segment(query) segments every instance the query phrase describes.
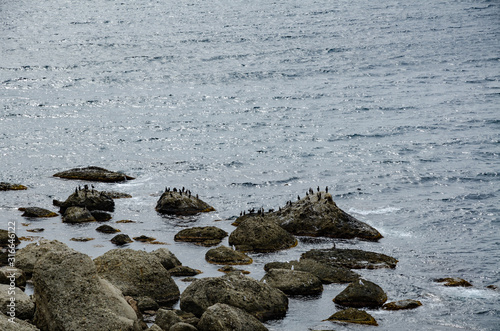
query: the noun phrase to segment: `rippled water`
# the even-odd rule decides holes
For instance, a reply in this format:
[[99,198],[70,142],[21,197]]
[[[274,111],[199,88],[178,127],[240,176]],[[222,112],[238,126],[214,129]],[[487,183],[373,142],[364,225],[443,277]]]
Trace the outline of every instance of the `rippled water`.
[[[173,237],[182,227],[211,224],[232,232],[231,219],[247,208],[276,208],[312,187],[329,186],[339,207],[378,229],[385,237],[378,243],[325,239],[303,240],[293,249],[272,254],[253,254],[254,264],[246,268],[258,280],[264,275],[263,266],[266,262],[293,260],[311,248],[354,247],[390,254],[400,260],[397,269],[360,271],[363,276],[383,287],[390,300],[419,299],[424,306],[404,313],[369,310],[383,330],[497,330],[500,319],[500,292],[484,288],[488,285],[500,285],[500,219],[499,215],[500,127],[500,4],[496,1],[339,1],[195,1],[29,1],[0,1],[0,180],[28,185],[27,191],[1,193],[0,210],[4,222],[17,221],[19,236],[32,235],[27,228],[44,227],[43,238],[64,240],[69,246],[96,257],[113,247],[109,236],[95,232],[95,224],[66,225],[58,219],[25,220],[16,209],[24,205],[52,208],[52,199],[64,199],[81,183],[53,178],[51,174],[74,167],[94,165],[124,172],[138,179],[122,184],[96,184],[97,189],[111,189],[131,193],[133,199],[118,200],[112,224],[131,236],[150,235],[166,243],[184,264],[205,271],[200,277],[221,275],[203,260],[207,248],[173,242]],[[315,329],[360,330],[365,327],[322,322],[338,309],[331,301],[346,285],[328,285],[320,298],[292,298],[286,319],[266,323],[271,330],[302,330]],[[163,218],[153,210],[160,192],[167,186],[187,187],[216,208],[217,212],[189,218]],[[446,288],[431,281],[436,277],[462,277],[474,283],[473,289]],[[130,248],[152,250],[159,246],[132,243]],[[95,237],[87,243],[72,242],[70,237]],[[123,218],[138,221],[132,224],[114,224]],[[181,290],[188,285],[177,279]]]

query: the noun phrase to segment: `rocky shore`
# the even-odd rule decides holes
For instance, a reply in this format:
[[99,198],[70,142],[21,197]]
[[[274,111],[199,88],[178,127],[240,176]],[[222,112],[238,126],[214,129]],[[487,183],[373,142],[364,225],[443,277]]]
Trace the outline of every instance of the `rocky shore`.
[[[190,278],[191,282],[182,293],[174,277],[199,275],[201,271],[182,265],[182,256],[177,257],[165,247],[149,252],[127,248],[127,243],[133,240],[125,234],[119,234],[112,239],[117,247],[93,259],[84,253],[73,250],[61,241],[42,239],[16,251],[15,267],[9,264],[8,252],[21,242],[6,229],[0,230],[0,268],[0,284],[6,288],[0,288],[0,330],[7,330],[197,330],[201,331],[216,330],[267,330],[266,321],[282,318],[288,314],[289,298],[297,296],[307,296],[313,306],[315,297],[322,294],[324,284],[345,284],[345,289],[331,299],[337,309],[327,320],[333,323],[353,323],[375,325],[379,323],[364,309],[382,309],[389,310],[414,309],[423,304],[413,298],[387,303],[388,295],[381,287],[371,280],[363,278],[351,269],[397,268],[397,258],[374,252],[333,247],[326,249],[313,249],[303,253],[298,261],[275,261],[265,265],[265,277],[255,279],[233,265],[247,266],[254,262],[248,253],[266,254],[287,250],[298,245],[298,236],[337,238],[376,241],[383,237],[378,231],[338,208],[327,188],[307,191],[305,196],[287,202],[277,210],[250,210],[241,212],[234,222],[235,229],[229,233],[215,226],[183,228],[175,236],[175,241],[210,247],[205,256],[206,263],[222,265],[223,276]],[[92,184],[78,185],[65,201],[54,200],[53,204],[59,208],[59,215],[41,207],[19,207],[23,217],[35,218],[60,217],[61,222],[74,224],[105,221],[115,210],[114,199],[131,197],[126,194],[97,191]],[[153,208],[161,215],[195,215],[216,210],[189,189],[167,187]],[[87,167],[56,173],[54,177],[90,181],[116,182],[135,178],[98,167]],[[8,314],[9,286],[15,290],[17,303],[15,318]],[[435,282],[444,282],[446,286],[473,286],[461,279],[443,278]],[[96,225],[97,231],[110,234],[120,231],[108,225]],[[19,184],[1,183],[1,190],[29,189]],[[30,297],[23,292],[27,281],[33,284],[34,294]],[[134,237],[134,240],[155,241],[152,237]],[[229,248],[221,243],[228,236]],[[177,303],[181,309],[172,309]]]

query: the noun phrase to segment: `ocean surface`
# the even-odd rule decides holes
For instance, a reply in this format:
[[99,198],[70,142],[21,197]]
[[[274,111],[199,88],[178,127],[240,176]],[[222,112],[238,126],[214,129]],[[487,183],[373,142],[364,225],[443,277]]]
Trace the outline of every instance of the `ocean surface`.
[[[10,221],[16,222],[18,235],[61,240],[73,248],[96,257],[113,248],[108,235],[95,232],[96,224],[72,225],[62,224],[60,217],[38,220],[22,218],[18,207],[37,206],[57,211],[51,200],[65,200],[81,182],[52,178],[54,173],[76,167],[97,166],[125,173],[137,179],[120,184],[94,183],[97,189],[130,193],[134,198],[117,200],[111,224],[131,236],[148,235],[168,244],[164,246],[132,243],[129,248],[151,251],[163,246],[172,251],[185,265],[204,271],[199,277],[219,276],[218,267],[205,262],[204,255],[208,248],[173,241],[173,236],[184,227],[214,225],[232,232],[231,221],[248,208],[279,208],[311,188],[328,187],[339,207],[382,232],[384,238],[378,242],[301,237],[297,247],[271,254],[250,254],[255,263],[244,268],[257,280],[264,275],[263,265],[268,262],[294,260],[311,248],[357,248],[388,254],[400,260],[395,270],[359,270],[360,275],[382,286],[390,300],[417,299],[424,305],[414,310],[396,312],[368,309],[379,323],[378,330],[500,330],[500,291],[485,287],[500,284],[500,2],[492,0],[454,0],[432,1],[219,0],[43,1],[0,1],[0,6],[0,181],[28,185],[27,191],[0,192],[0,215],[4,229]],[[270,330],[367,330],[362,326],[339,324],[323,321],[339,309],[331,300],[347,285],[329,284],[319,298],[291,298],[287,317],[265,323]],[[163,217],[153,210],[164,187],[186,187],[218,211],[191,217]],[[460,277],[472,282],[473,288],[447,288],[432,280],[443,277]],[[69,240],[76,237],[93,237],[88,243]],[[41,234],[26,232],[31,228],[45,228]],[[189,284],[176,279],[181,291]],[[137,223],[115,223],[125,218]]]

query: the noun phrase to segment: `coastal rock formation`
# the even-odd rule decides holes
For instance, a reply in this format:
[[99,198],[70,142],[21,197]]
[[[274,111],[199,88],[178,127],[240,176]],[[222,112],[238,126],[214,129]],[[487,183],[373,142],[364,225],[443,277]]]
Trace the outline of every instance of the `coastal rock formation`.
[[122,173],[110,171],[106,169],[94,166],[91,166],[83,168],[76,168],[56,173],[52,176],[67,179],[75,179],[91,181],[108,182],[118,182],[135,179]]
[[271,286],[277,288],[288,295],[315,295],[320,294],[323,290],[322,284],[319,278],[308,272],[285,269],[270,269],[261,280]]
[[78,223],[91,222],[95,222],[96,220],[89,210],[83,207],[73,206],[71,206],[66,209],[62,218],[63,223]]
[[15,267],[7,266],[3,266],[5,267],[0,267],[0,284],[11,284],[12,281],[14,281],[15,286],[24,289],[24,288],[26,284],[26,275],[23,270],[20,269]]
[[224,303],[244,310],[260,320],[266,320],[285,316],[288,306],[288,299],[283,292],[266,284],[253,279],[247,276],[239,275],[226,275],[221,277],[214,277],[198,279],[189,285],[181,295],[180,306],[183,311],[190,312],[199,317],[211,306],[217,303]]
[[[35,309],[35,305],[27,294],[21,289],[17,287],[13,288],[8,285],[4,284],[0,284],[0,311],[5,314],[8,315],[12,308],[14,309],[16,317],[23,320],[31,319],[33,317]],[[15,298],[14,306],[9,306],[11,303],[11,298]]]
[[350,269],[368,269],[391,268],[395,268],[398,261],[394,258],[384,254],[354,249],[338,249],[334,247],[329,249],[313,249],[301,255],[301,259],[312,259],[325,264],[344,267]]
[[19,211],[23,211],[24,212],[21,216],[25,217],[34,218],[43,218],[56,217],[59,215],[58,214],[47,209],[36,207],[23,207],[18,209]]
[[265,271],[268,271],[272,269],[292,269],[300,271],[307,271],[319,278],[323,284],[338,283],[349,283],[361,278],[358,274],[344,267],[330,265],[321,263],[311,259],[301,259],[300,261],[280,262],[275,262],[267,263],[264,267]]
[[423,304],[419,301],[410,299],[405,299],[407,300],[400,300],[395,302],[391,302],[384,304],[382,308],[386,310],[399,310],[414,309],[422,305]]
[[42,330],[122,330],[139,331],[141,328],[135,312],[125,300],[121,292],[107,281],[98,276],[95,266],[89,256],[66,247],[64,250],[50,251],[44,254],[36,264],[33,275],[36,310],[34,319],[36,326]]
[[100,276],[109,281],[123,292],[124,295],[136,298],[148,296],[155,300],[159,305],[170,305],[178,300],[180,294],[179,289],[167,271],[155,256],[144,251],[138,251],[130,249],[114,249],[93,260]]
[[258,319],[241,309],[225,304],[217,303],[206,310],[202,315],[198,324],[198,330],[203,331],[264,331],[268,330]]
[[378,324],[376,320],[372,316],[366,312],[355,308],[347,308],[349,309],[339,311],[334,314],[327,319],[329,321],[348,323],[362,324],[369,325],[377,326]]
[[463,279],[459,278],[453,278],[449,277],[447,278],[443,278],[435,279],[435,281],[440,283],[444,283],[444,286],[453,287],[472,287],[472,284],[469,282]]
[[16,252],[16,266],[25,272],[26,276],[30,277],[33,272],[34,268],[36,262],[41,259],[44,255],[50,252],[65,251],[68,249],[68,246],[61,242],[56,240],[49,240],[43,239],[38,242],[29,244],[26,247],[22,248]]
[[211,249],[205,254],[205,259],[210,263],[216,264],[231,265],[245,265],[250,264],[254,261],[245,254],[241,252],[236,251],[228,247],[224,246],[219,246],[219,247]]
[[15,184],[4,182],[0,182],[0,191],[20,190],[27,190],[27,187],[23,185],[19,184]]
[[12,242],[16,246],[21,243],[17,236],[14,232],[10,232],[7,230],[0,229],[0,247],[7,247],[11,246]]
[[54,203],[60,207],[60,211],[63,215],[67,208],[74,206],[82,207],[86,208],[90,211],[96,210],[107,211],[114,211],[115,204],[112,198],[99,191],[93,189],[89,189],[86,184],[83,189],[81,188],[76,188],[74,193],[69,196],[64,202],[56,202]]
[[387,296],[380,286],[372,282],[362,279],[356,281],[349,284],[346,289],[345,289],[332,300],[337,304],[349,307],[361,308],[362,307],[374,308],[381,307],[387,300]]
[[159,259],[160,262],[165,269],[169,270],[178,266],[181,266],[182,264],[174,254],[166,248],[160,248],[158,249],[153,251],[149,253]]
[[2,313],[0,313],[0,330],[5,331],[40,331],[38,328],[31,324],[27,322],[17,318],[14,318],[14,322],[10,322],[10,316],[7,316]]
[[192,242],[199,244],[203,246],[214,246],[220,244],[223,238],[225,238],[228,234],[227,232],[219,228],[212,226],[207,226],[205,227],[194,227],[182,230],[175,235],[174,238],[175,241]]
[[298,242],[296,238],[279,226],[273,221],[260,216],[253,217],[250,217],[241,222],[237,228],[229,235],[229,245],[234,245],[237,250],[257,252],[271,252],[290,248],[296,246]]
[[168,187],[165,192],[160,197],[155,208],[156,211],[162,214],[179,215],[192,215],[204,212],[216,211],[215,209],[200,199],[196,196],[192,195],[190,191],[184,189],[178,190],[175,188],[171,191]]

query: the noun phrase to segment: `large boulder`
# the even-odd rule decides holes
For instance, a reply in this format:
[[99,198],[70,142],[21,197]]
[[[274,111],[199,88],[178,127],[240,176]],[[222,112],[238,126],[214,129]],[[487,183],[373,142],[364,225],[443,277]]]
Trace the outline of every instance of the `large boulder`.
[[351,283],[340,293],[333,299],[335,303],[343,306],[359,308],[363,307],[374,308],[381,307],[387,300],[387,296],[381,287],[374,283],[360,278],[359,280]]
[[199,244],[203,246],[214,246],[220,244],[223,238],[225,238],[228,234],[227,232],[219,228],[212,226],[208,226],[204,227],[194,227],[182,230],[177,233],[174,237],[175,241],[189,242],[193,242]]
[[89,210],[85,207],[71,206],[66,209],[62,218],[63,223],[77,223],[94,222],[96,221],[95,217],[91,214]]
[[198,324],[198,330],[203,331],[264,331],[268,330],[258,319],[241,309],[226,304],[218,303],[205,310]]
[[285,316],[288,306],[288,299],[285,294],[281,291],[247,276],[239,275],[227,275],[220,277],[212,277],[199,279],[190,284],[181,295],[180,306],[183,311],[190,312],[199,317],[211,306],[217,303],[224,303],[241,309],[261,320],[266,320]]
[[12,318],[9,316],[7,316],[0,312],[0,330],[5,331],[39,331],[39,329],[33,325],[25,321],[21,320],[17,318]]
[[106,279],[121,290],[124,295],[138,298],[146,296],[150,297],[156,301],[161,305],[169,305],[176,302],[179,298],[180,293],[179,289],[168,272],[163,266],[158,258],[148,252],[129,249],[114,249],[93,260],[100,276]]
[[335,313],[326,320],[331,321],[345,323],[349,323],[369,325],[377,326],[378,324],[376,320],[372,316],[366,312],[355,308],[347,308],[349,309],[339,311]]
[[302,254],[300,259],[312,259],[322,263],[334,266],[339,266],[351,269],[368,269],[391,268],[395,268],[397,264],[398,260],[392,257],[379,253],[354,249],[338,249],[334,247],[327,249],[313,249]]
[[44,255],[50,252],[65,251],[68,249],[67,245],[59,241],[55,240],[49,240],[43,239],[38,242],[29,244],[26,247],[22,248],[16,252],[16,266],[25,272],[29,278],[33,272],[34,268],[36,262],[41,259]]
[[50,210],[38,207],[22,207],[17,210],[22,211],[24,213],[20,216],[31,218],[43,218],[56,217],[59,215],[58,214]]
[[0,284],[9,284],[9,285],[13,284],[17,287],[22,288],[24,288],[26,284],[26,275],[24,271],[18,268],[9,266],[3,266],[5,267],[0,267]]
[[89,189],[87,185],[85,185],[84,188],[76,188],[74,193],[73,193],[63,202],[58,204],[60,208],[60,211],[63,215],[67,208],[72,206],[83,207],[91,211],[95,210],[110,211],[114,211],[115,205],[113,199],[108,196],[104,193],[93,189]]
[[384,304],[382,308],[386,310],[401,310],[414,309],[420,306],[422,306],[422,304],[420,301],[411,299],[404,299],[406,300],[401,300]]
[[272,252],[287,249],[296,246],[298,242],[296,238],[279,226],[274,221],[258,216],[250,217],[241,222],[237,228],[229,235],[229,245],[233,245],[237,250],[257,252]]
[[27,187],[23,185],[19,184],[15,184],[4,182],[0,182],[0,191],[20,190],[27,190]]
[[[34,316],[35,306],[33,302],[30,298],[24,291],[17,287],[13,287],[9,285],[0,284],[0,311],[6,315],[9,315],[10,312],[13,312],[17,318],[24,320],[30,319]],[[15,298],[15,301],[11,301],[11,298]]]
[[163,247],[158,249],[151,252],[149,253],[151,254],[158,258],[160,262],[163,266],[165,269],[169,270],[182,265],[182,264],[175,255],[171,251],[166,248]]
[[308,272],[285,269],[270,269],[261,280],[271,286],[279,289],[288,295],[318,295],[323,291],[323,287],[319,278]]
[[175,187],[173,190],[167,189],[161,196],[157,202],[155,209],[158,213],[174,215],[193,215],[198,213],[216,211],[213,207],[209,205],[197,197],[199,195],[193,196],[189,190],[177,190]]
[[90,257],[82,253],[67,248],[63,250],[46,252],[35,265],[33,276],[36,309],[34,321],[38,328],[45,330],[121,330],[140,331],[141,327],[134,310],[125,300],[120,291],[110,283],[98,276],[96,268]]
[[135,179],[122,173],[110,171],[106,169],[94,166],[90,166],[83,168],[76,168],[56,173],[52,176],[67,179],[75,179],[91,181],[108,182],[118,182],[123,181]]
[[301,259],[300,261],[280,262],[273,262],[267,263],[264,267],[265,271],[268,271],[272,269],[292,269],[300,271],[307,271],[319,278],[323,284],[338,283],[350,283],[360,278],[360,275],[344,267],[328,265],[328,264],[321,263],[311,259]]
[[226,246],[219,246],[219,247],[208,250],[205,256],[206,261],[210,263],[216,264],[233,265],[245,265],[250,264],[253,262],[252,258],[241,252],[232,249]]

